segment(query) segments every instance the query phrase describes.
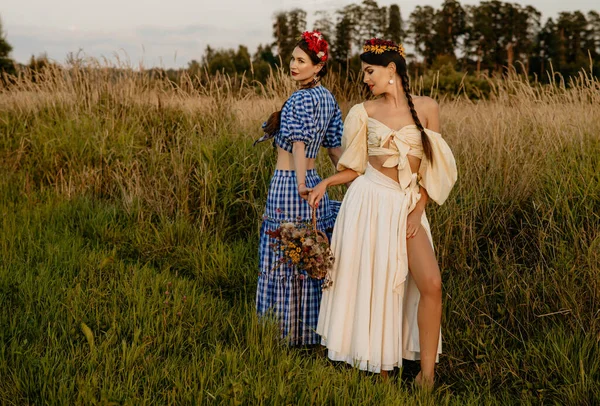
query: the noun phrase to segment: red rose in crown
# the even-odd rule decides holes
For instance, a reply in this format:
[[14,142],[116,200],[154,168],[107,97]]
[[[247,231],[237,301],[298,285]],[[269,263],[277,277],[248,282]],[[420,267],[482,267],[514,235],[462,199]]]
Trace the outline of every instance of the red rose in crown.
[[329,45],[320,32],[316,31],[307,31],[302,34],[302,38],[306,41],[310,50],[314,52],[321,61],[324,62],[328,59],[328,53]]

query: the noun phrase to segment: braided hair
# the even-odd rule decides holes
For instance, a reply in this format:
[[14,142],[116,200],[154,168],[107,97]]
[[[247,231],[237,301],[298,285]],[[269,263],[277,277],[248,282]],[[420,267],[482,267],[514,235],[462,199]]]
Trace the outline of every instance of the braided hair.
[[[371,50],[364,52],[359,56],[362,61],[371,65],[382,66],[386,67],[393,61],[396,66],[396,71],[401,80],[402,85],[408,104],[410,112],[414,122],[421,134],[421,138],[424,154],[429,161],[432,162],[432,151],[431,144],[428,137],[415,109],[410,89],[410,82],[408,74],[406,61],[399,51],[390,49],[382,52],[374,52]],[[401,49],[401,47],[389,41],[381,41],[382,43],[391,44],[397,49]],[[376,40],[368,40],[367,44],[374,44]]]

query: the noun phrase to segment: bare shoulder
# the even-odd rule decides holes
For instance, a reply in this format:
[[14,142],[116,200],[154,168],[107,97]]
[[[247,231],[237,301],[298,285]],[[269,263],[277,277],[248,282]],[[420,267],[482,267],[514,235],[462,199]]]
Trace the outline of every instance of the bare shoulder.
[[437,102],[430,97],[424,96],[419,96],[412,99],[414,100],[415,108],[420,116],[424,118],[423,124],[425,124],[425,127],[429,129],[434,131],[439,132],[440,128],[439,119],[439,106]]
[[433,98],[426,96],[413,96],[413,100],[415,105],[415,108],[426,113],[435,113],[439,111],[439,106],[437,102]]
[[362,117],[366,114],[368,115],[367,111],[366,113],[366,108],[365,103],[357,103],[352,106],[348,112],[348,115],[352,115],[360,117]]
[[369,100],[365,101],[362,103],[364,107],[365,110],[369,116],[372,116],[376,107],[378,103],[378,99],[374,99],[376,100]]

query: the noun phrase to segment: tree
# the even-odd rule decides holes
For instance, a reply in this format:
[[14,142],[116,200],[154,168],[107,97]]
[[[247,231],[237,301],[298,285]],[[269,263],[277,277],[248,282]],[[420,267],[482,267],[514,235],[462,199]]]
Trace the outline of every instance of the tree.
[[33,55],[30,57],[29,65],[28,63],[27,67],[34,71],[41,71],[48,67],[52,65],[46,53],[42,53],[37,56],[37,57]]
[[551,64],[554,69],[560,70],[561,63],[559,55],[565,51],[561,51],[561,42],[556,30],[556,26],[553,20],[549,18],[546,23],[541,29],[537,36],[536,45],[534,49],[534,56],[532,60],[532,64],[531,71],[535,73],[539,73],[541,78],[545,78],[547,70],[550,70]]
[[31,80],[34,82],[38,82],[43,80],[44,71],[48,69],[54,65],[49,59],[46,53],[43,53],[37,56],[32,55],[28,65],[26,65],[29,70],[31,74]]
[[202,65],[208,69],[209,73],[214,75],[218,72],[231,75],[236,74],[236,67],[234,63],[235,53],[232,49],[226,50],[215,50],[208,45],[202,59]]
[[587,15],[587,19],[589,27],[589,39],[587,43],[586,42],[586,47],[590,52],[594,60],[597,60],[600,55],[600,14],[595,11],[590,11]]
[[579,11],[573,12],[561,12],[556,23],[556,27],[561,45],[560,48],[562,52],[561,59],[562,64],[560,72],[564,75],[575,75],[581,68],[586,66],[588,62],[588,49],[585,48],[591,44],[592,33],[589,28],[587,20],[584,14]]
[[436,34],[434,42],[437,53],[447,55],[454,59],[459,38],[466,33],[466,13],[458,1],[452,0],[445,0],[440,10],[435,15],[435,24],[434,29]]
[[477,72],[479,72],[482,68],[495,71],[500,71],[506,60],[506,45],[503,40],[505,33],[507,21],[507,17],[504,13],[503,3],[499,1],[484,1],[476,6],[471,6],[467,8],[467,17],[469,26],[468,33],[465,39],[465,54],[469,56],[475,56],[477,65]]
[[306,12],[301,9],[296,8],[292,10],[288,13],[289,33],[288,41],[289,51],[285,60],[289,59],[293,51],[303,32],[306,31]]
[[209,45],[207,45],[204,54],[202,58],[202,64],[204,65],[208,65],[213,58],[215,54],[215,50]]
[[411,14],[409,18],[409,35],[410,41],[414,47],[417,54],[419,54],[423,57],[425,66],[428,66],[432,63],[436,56],[434,40],[435,40],[434,22],[435,14],[435,10],[430,6],[417,6]]
[[313,26],[313,30],[321,32],[321,33],[327,41],[331,41],[333,38],[334,26],[331,17],[328,12],[320,10],[315,13],[317,18]]
[[352,27],[352,23],[350,19],[347,15],[341,15],[336,25],[335,33],[336,33],[334,41],[332,45],[333,56],[336,61],[343,64],[351,55],[352,43],[351,37]]
[[356,16],[359,25],[358,29],[359,37],[359,42],[358,46],[362,46],[362,42],[364,39],[383,36],[385,32],[387,19],[386,10],[380,9],[376,1],[372,0],[363,0],[362,4],[360,7],[360,13]]
[[528,70],[530,57],[533,51],[536,36],[540,30],[540,23],[541,13],[531,5],[524,8],[517,4],[503,3],[502,12],[506,19],[504,33],[501,37],[502,44],[506,50],[506,65],[511,69],[516,61],[522,62]]
[[595,64],[592,68],[596,73],[600,66],[596,61],[600,53],[600,17],[597,12],[589,12],[586,17],[582,12],[561,12],[556,22],[549,18],[539,32],[536,38],[532,61],[532,71],[544,75],[550,68],[550,63],[554,70],[565,76],[575,75],[579,70],[589,68],[589,58],[591,57]]
[[211,74],[215,74],[218,72],[229,75],[233,75],[236,73],[236,69],[235,65],[233,61],[233,52],[231,49],[226,51],[221,51],[217,52],[209,65],[209,71]]
[[247,47],[239,44],[238,49],[233,58],[233,62],[237,73],[243,73],[251,70],[251,57]]
[[530,72],[530,59],[533,57],[536,39],[541,29],[541,12],[540,12],[532,6],[527,6],[522,12],[525,16],[526,20],[521,36],[518,40],[518,56],[520,60],[524,61],[527,71]]
[[347,64],[352,54],[352,50],[354,42],[360,42],[358,23],[360,15],[360,7],[353,4],[344,7],[342,10],[337,10],[338,18],[335,27],[335,36],[332,45],[333,56],[336,61],[343,64]]
[[202,67],[201,63],[194,59],[189,62],[188,63],[187,71],[189,75],[193,76],[197,76],[201,75],[202,71]]
[[291,55],[292,50],[289,50],[288,42],[289,34],[288,18],[287,13],[283,12],[275,14],[275,21],[273,25],[273,35],[276,41],[272,44],[277,48],[277,52],[283,61],[284,59],[284,55],[289,54]]
[[388,25],[386,33],[386,38],[393,41],[399,45],[404,39],[405,33],[403,29],[403,25],[400,8],[397,4],[394,4],[389,7]]
[[9,56],[12,51],[12,46],[6,41],[2,25],[2,21],[0,19],[0,73],[5,72],[9,74],[15,74],[15,65],[13,60]]
[[378,35],[385,38],[389,25],[389,10],[387,7],[383,6],[379,9],[380,15],[379,22],[380,26],[378,30],[379,34]]
[[269,76],[272,70],[273,66],[277,65],[278,60],[274,55],[272,51],[272,46],[268,45],[259,45],[252,59],[253,65],[254,79],[262,83],[265,83]]
[[292,52],[302,33],[302,32],[306,31],[306,12],[301,9],[297,8],[287,12],[280,12],[275,15],[275,21],[273,27],[273,34],[275,38],[275,42],[273,45],[277,47],[278,55],[284,63],[288,61],[291,56]]
[[257,49],[253,57],[253,62],[254,64],[262,62],[265,62],[273,66],[277,64],[277,59],[273,53],[271,45],[264,45],[260,44]]

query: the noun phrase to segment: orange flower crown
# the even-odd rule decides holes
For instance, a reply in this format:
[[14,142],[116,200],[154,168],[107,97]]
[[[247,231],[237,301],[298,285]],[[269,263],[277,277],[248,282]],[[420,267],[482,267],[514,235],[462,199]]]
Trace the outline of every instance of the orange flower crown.
[[369,52],[377,54],[381,54],[384,52],[397,52],[404,58],[406,53],[402,44],[399,45],[391,41],[388,41],[376,38],[372,38],[374,39],[367,40],[363,46],[363,52]]

